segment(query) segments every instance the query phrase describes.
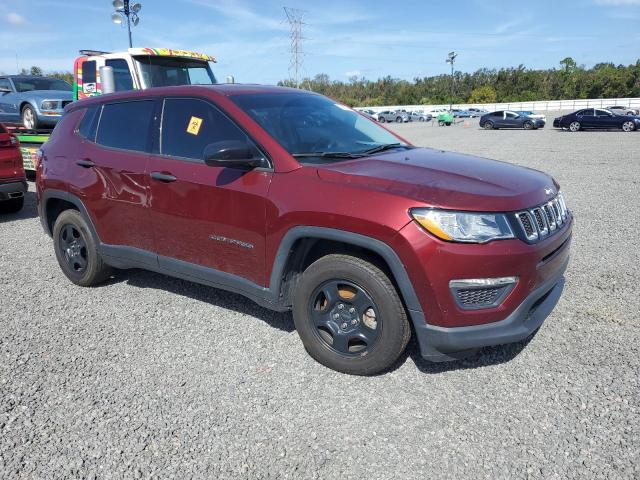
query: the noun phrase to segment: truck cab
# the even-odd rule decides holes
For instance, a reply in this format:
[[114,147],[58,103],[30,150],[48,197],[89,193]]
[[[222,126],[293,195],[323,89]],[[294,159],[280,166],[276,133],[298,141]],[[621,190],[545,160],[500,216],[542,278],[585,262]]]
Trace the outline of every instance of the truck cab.
[[80,56],[74,61],[74,100],[100,95],[103,90],[100,72],[100,67],[112,67],[114,75],[115,91],[123,91],[143,89],[154,87],[186,85],[206,85],[219,83],[210,67],[210,63],[215,63],[217,59],[208,55],[190,51],[161,48],[130,48],[126,51],[113,53],[89,50],[80,50]]

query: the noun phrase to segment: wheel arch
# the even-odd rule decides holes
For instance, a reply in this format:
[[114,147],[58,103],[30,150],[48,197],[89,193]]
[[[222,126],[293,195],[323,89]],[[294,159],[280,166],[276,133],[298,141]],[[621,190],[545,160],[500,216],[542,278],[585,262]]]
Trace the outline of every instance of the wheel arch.
[[369,260],[384,271],[397,289],[414,323],[425,324],[424,315],[412,284],[402,262],[394,250],[385,243],[377,239],[355,233],[323,227],[301,226],[293,228],[286,233],[281,242],[275,257],[270,278],[269,290],[278,297],[279,302],[286,306],[290,306],[296,284],[305,268],[318,258],[331,253],[353,254]]
[[58,216],[65,210],[72,209],[79,211],[84,218],[88,225],[94,240],[99,244],[99,238],[97,234],[93,223],[86,208],[80,198],[68,192],[55,189],[48,189],[43,192],[41,202],[42,206],[41,217],[41,221],[47,234],[51,236],[53,231],[53,227]]

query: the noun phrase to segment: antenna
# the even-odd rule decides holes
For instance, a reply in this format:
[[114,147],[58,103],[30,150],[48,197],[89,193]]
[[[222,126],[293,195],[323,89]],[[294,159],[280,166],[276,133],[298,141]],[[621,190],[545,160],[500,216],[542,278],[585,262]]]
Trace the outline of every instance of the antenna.
[[296,88],[300,88],[300,78],[303,68],[303,56],[302,45],[304,38],[302,34],[302,26],[305,25],[304,20],[304,16],[306,12],[301,10],[287,7],[283,7],[286,17],[291,29],[290,34],[290,50],[291,58],[289,68],[289,77],[295,82]]

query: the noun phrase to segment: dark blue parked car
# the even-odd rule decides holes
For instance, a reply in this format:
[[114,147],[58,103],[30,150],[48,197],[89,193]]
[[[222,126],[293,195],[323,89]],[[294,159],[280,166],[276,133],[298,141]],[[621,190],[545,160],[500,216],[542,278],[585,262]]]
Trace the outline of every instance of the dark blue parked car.
[[61,117],[65,106],[73,100],[73,87],[63,80],[39,76],[13,75],[11,76],[0,76],[0,122],[22,123],[27,129],[53,128]]
[[512,128],[522,128],[526,130],[531,130],[545,127],[546,121],[541,118],[532,117],[527,115],[511,111],[506,110],[504,111],[498,111],[486,114],[482,116],[479,123],[480,127],[489,130],[493,129]]

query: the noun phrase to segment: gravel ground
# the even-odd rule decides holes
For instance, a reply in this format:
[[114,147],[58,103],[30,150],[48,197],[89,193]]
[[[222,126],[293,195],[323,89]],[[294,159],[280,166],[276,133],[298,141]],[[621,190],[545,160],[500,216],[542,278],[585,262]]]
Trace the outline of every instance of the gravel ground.
[[548,171],[560,182],[577,219],[565,294],[536,337],[517,345],[486,349],[470,359],[449,364],[431,364],[420,360],[415,344],[392,372],[371,379],[341,375],[316,364],[303,350],[288,314],[272,313],[239,296],[142,271],[122,272],[106,286],[86,290],[69,284],[56,264],[50,239],[43,232],[36,217],[33,192],[21,214],[0,216],[0,312],[0,478],[350,478],[357,479],[424,478],[640,478],[640,305],[636,289],[640,282],[638,213],[640,209],[640,133],[603,132],[570,134],[548,129],[537,131],[480,131],[474,119],[467,126],[431,127],[423,124],[393,125],[394,129],[417,144],[487,156]]

